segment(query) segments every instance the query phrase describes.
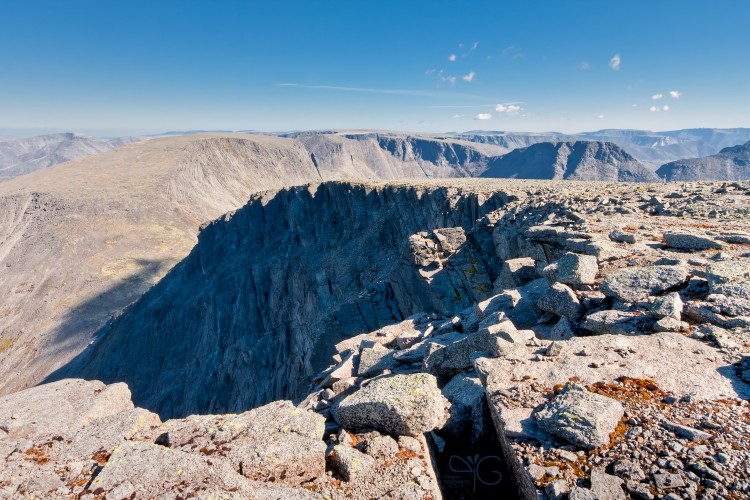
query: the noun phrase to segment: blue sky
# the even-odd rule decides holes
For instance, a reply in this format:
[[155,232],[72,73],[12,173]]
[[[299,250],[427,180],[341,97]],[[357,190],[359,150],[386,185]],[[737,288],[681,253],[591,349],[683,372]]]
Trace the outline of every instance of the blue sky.
[[421,131],[507,130],[572,132],[608,128],[678,129],[683,127],[750,127],[750,4],[747,0],[505,1],[474,2],[277,0],[273,2],[172,0],[7,0],[0,16],[0,129],[74,130],[103,135],[195,129],[251,129],[267,131],[338,128],[370,128]]

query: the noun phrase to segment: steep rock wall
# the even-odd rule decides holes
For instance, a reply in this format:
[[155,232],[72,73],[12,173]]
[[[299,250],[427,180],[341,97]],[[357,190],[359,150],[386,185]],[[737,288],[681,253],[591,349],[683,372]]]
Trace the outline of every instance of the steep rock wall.
[[[332,344],[352,334],[373,330],[420,311],[455,313],[489,294],[496,266],[485,260],[495,254],[482,249],[493,242],[490,229],[479,235],[456,229],[443,234],[428,233],[438,228],[469,228],[484,214],[503,205],[510,197],[499,190],[488,196],[457,188],[329,183],[254,196],[245,207],[205,226],[192,253],[122,316],[103,329],[95,343],[76,360],[54,377],[76,376],[127,381],[138,403],[169,417],[198,412],[241,411],[276,399],[301,396],[309,386],[310,376],[330,362]],[[432,252],[462,249],[445,264],[426,272],[415,265],[415,246],[427,245]]]

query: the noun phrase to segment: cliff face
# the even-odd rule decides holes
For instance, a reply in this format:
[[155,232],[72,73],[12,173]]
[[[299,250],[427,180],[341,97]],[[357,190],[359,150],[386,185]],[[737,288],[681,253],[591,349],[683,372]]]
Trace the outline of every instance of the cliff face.
[[[137,402],[168,417],[198,412],[241,411],[276,399],[299,396],[308,389],[311,375],[329,363],[334,344],[353,334],[365,332],[390,324],[419,311],[456,312],[485,297],[491,290],[496,266],[487,264],[494,254],[481,249],[491,243],[490,233],[472,234],[468,241],[463,230],[488,211],[499,208],[508,198],[500,191],[486,197],[478,192],[442,187],[383,186],[331,183],[313,187],[296,188],[254,197],[244,208],[206,226],[191,254],[117,320],[103,329],[95,343],[76,361],[56,375],[127,381]],[[450,262],[420,273],[414,261],[429,259],[460,246],[462,250]],[[456,228],[440,233],[418,233],[440,228]]]
[[714,180],[740,181],[750,179],[750,142],[736,146],[724,148],[717,154],[700,158],[684,159],[662,165],[657,171],[658,175],[669,181]]
[[80,353],[107,321],[137,299],[192,250],[200,225],[245,205],[251,193],[313,182],[353,178],[385,179],[465,176],[482,170],[493,147],[390,134],[381,147],[377,135],[350,138],[334,135],[289,138],[244,134],[197,134],[144,141],[0,182],[0,295],[0,395],[33,385]]
[[483,173],[481,177],[508,177],[530,179],[539,179],[601,181],[652,182],[660,180],[652,171],[613,143],[597,141],[577,141],[573,142],[542,143],[515,150],[501,157],[492,160],[488,169]]

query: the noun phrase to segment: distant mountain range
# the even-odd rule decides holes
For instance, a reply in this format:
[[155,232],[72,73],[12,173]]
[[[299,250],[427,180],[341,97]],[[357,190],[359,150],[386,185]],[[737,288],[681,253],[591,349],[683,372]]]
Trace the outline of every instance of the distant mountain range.
[[686,159],[672,162],[663,165],[657,170],[657,174],[662,178],[668,181],[717,180],[730,180],[734,181],[750,179],[750,142],[741,145],[724,148],[717,154],[699,158]]
[[545,142],[514,150],[492,161],[482,177],[597,181],[656,182],[660,181],[659,177],[651,170],[614,143],[601,141],[577,141],[573,142]]
[[[715,129],[707,128],[659,132],[611,129],[577,134],[492,131],[471,131],[460,133],[435,134],[386,131],[362,131],[328,130],[254,134],[300,140],[316,164],[329,163],[328,167],[353,175],[371,172],[366,178],[377,178],[385,172],[433,176],[478,176],[492,166],[492,177],[503,170],[519,177],[551,178],[580,179],[595,178],[645,180],[659,180],[647,172],[659,169],[661,177],[668,180],[687,179],[750,178],[750,174],[740,166],[730,168],[724,159],[699,160],[723,152],[725,148],[750,141],[750,128]],[[126,137],[107,139],[72,133],[61,133],[28,138],[0,137],[0,180],[25,174],[73,159],[100,153],[144,138]],[[500,162],[501,155],[541,143],[549,145],[524,152],[519,152]],[[195,135],[204,131],[169,131],[159,136]],[[598,146],[584,147],[584,141],[594,141]],[[522,158],[522,154],[534,155],[530,160]],[[603,162],[612,160],[612,164],[606,169]],[[582,153],[570,149],[575,143]],[[413,165],[404,170],[403,161]],[[225,134],[225,131],[211,131],[212,134]],[[575,165],[580,156],[584,163]],[[547,158],[549,163],[543,165],[542,158]]]
[[111,139],[103,139],[75,133],[60,133],[26,138],[0,137],[0,179],[14,177],[52,166],[69,160],[104,152],[122,145],[141,140],[134,137],[123,137]]

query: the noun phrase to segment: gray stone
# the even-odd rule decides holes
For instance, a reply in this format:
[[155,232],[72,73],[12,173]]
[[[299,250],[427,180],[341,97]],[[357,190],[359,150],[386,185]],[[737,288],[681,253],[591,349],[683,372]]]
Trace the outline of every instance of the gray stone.
[[410,436],[399,436],[397,441],[400,448],[417,453],[421,453],[422,449],[421,445],[418,439]]
[[551,483],[546,486],[544,492],[548,500],[563,500],[570,491],[570,487],[565,480],[558,480]]
[[352,481],[373,473],[376,462],[374,458],[352,447],[345,445],[335,445],[330,456],[331,465],[345,481]]
[[686,322],[677,320],[668,316],[657,321],[654,325],[653,330],[656,332],[687,332],[690,328],[690,324]]
[[661,426],[673,432],[679,436],[695,442],[701,442],[709,440],[713,437],[711,434],[691,427],[673,423],[668,421],[662,421]]
[[710,293],[725,295],[729,297],[734,297],[750,299],[750,261],[746,260],[732,260],[720,262],[710,264],[707,268],[707,276]]
[[477,377],[466,374],[458,374],[443,389],[443,394],[451,404],[450,409],[450,416],[443,429],[457,437],[469,436],[471,443],[476,443],[485,432],[484,411],[486,407],[484,388]]
[[471,367],[475,353],[488,352],[491,347],[490,343],[492,335],[486,329],[482,331],[465,336],[460,340],[444,346],[435,343],[427,345],[424,361],[425,368],[428,372],[438,376],[452,376]]
[[613,310],[607,310],[591,313],[585,317],[581,327],[594,333],[603,334],[636,335],[640,333],[639,326],[642,320],[641,317],[632,312]]
[[619,299],[625,302],[635,302],[645,299],[649,296],[658,294],[684,283],[688,279],[689,275],[687,267],[682,265],[655,265],[653,266],[626,268],[615,271],[606,275],[601,286],[601,290],[607,296]]
[[677,249],[689,251],[698,251],[712,249],[721,249],[725,246],[720,242],[712,238],[705,236],[696,234],[679,232],[666,232],[663,236],[667,246]]
[[667,473],[655,473],[653,476],[655,485],[658,489],[663,490],[675,488],[681,488],[685,486],[685,484],[681,477],[677,474]]
[[372,432],[376,435],[368,435],[362,442],[362,451],[373,457],[380,458],[389,457],[399,452],[399,446],[396,440],[390,436]]
[[623,482],[620,478],[606,473],[598,469],[592,469],[591,474],[591,491],[598,500],[627,500],[627,497],[622,487]]
[[583,309],[574,291],[569,287],[561,283],[554,283],[551,287],[537,302],[537,307],[543,311],[552,313],[558,316],[565,317],[571,321],[575,321],[581,316]]
[[609,436],[615,429],[624,412],[623,406],[615,400],[588,391],[585,387],[574,384],[568,384],[561,393],[540,408],[533,416],[542,429],[550,433],[563,438],[575,445],[588,449],[596,448],[609,443]]
[[574,253],[565,253],[557,262],[557,281],[571,286],[590,285],[595,283],[599,268],[596,257],[589,255],[582,255]]
[[549,338],[551,340],[567,340],[574,337],[575,335],[572,328],[571,323],[567,318],[561,317],[559,321],[554,325],[550,331]]
[[636,237],[634,234],[627,233],[620,230],[614,230],[609,233],[609,239],[616,242],[633,244],[637,242]]
[[446,408],[449,404],[438,389],[435,377],[429,374],[420,374],[386,376],[372,381],[333,406],[333,415],[342,427],[349,429],[358,429],[369,428],[395,435],[407,435],[416,436],[440,427],[446,422]]
[[106,491],[117,490],[127,494],[123,497],[147,498],[168,497],[179,494],[185,497],[196,496],[211,497],[227,491],[234,491],[236,495],[262,499],[277,498],[316,498],[305,490],[250,481],[238,473],[223,458],[190,453],[144,442],[126,442],[114,449],[109,459],[89,487],[91,491],[99,489]]
[[539,277],[536,271],[536,264],[533,258],[524,257],[524,258],[511,259],[504,261],[500,275],[498,279],[498,284],[505,289],[517,288]]
[[393,356],[393,350],[387,348],[376,342],[363,341],[361,347],[357,372],[357,376],[374,376],[379,374],[386,370],[390,370],[394,368],[397,363]]
[[668,317],[680,321],[683,307],[683,303],[679,294],[675,292],[671,292],[662,296],[654,298],[650,310],[650,314],[659,319]]

